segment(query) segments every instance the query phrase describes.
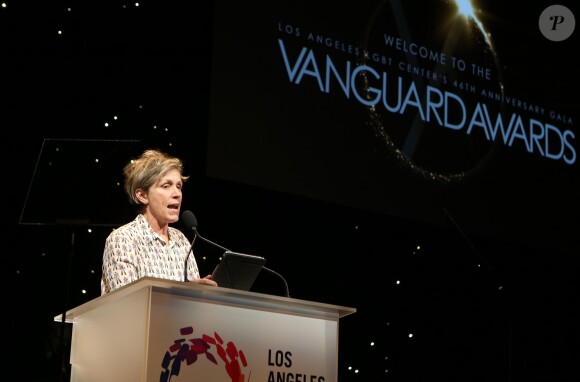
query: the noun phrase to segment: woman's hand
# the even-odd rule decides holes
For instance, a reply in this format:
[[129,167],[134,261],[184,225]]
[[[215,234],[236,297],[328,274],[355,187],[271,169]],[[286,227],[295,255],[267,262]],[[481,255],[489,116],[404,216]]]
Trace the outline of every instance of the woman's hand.
[[217,282],[211,280],[212,275],[208,275],[204,277],[203,278],[191,280],[191,283],[207,285],[214,286],[218,286]]

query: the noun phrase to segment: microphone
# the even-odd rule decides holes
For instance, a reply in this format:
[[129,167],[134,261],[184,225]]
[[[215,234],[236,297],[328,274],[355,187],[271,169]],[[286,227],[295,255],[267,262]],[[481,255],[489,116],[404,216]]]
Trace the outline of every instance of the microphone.
[[196,218],[194,214],[189,210],[185,210],[182,214],[182,218],[183,222],[188,229],[196,231],[198,223]]
[[194,214],[189,210],[185,210],[182,214],[182,217],[183,221],[187,228],[194,231],[194,235],[200,239],[214,246],[223,250],[224,251],[229,251],[228,249],[209,240],[202,237],[197,231],[197,220]]
[[197,231],[197,219],[191,211],[187,210],[182,213],[182,219],[184,224],[189,230],[193,230],[194,234],[193,238],[191,242],[190,247],[185,259],[184,266],[184,282],[188,282],[187,269],[189,257],[192,252],[195,241],[197,236],[198,236]]
[[285,297],[290,297],[290,295],[288,285],[285,279],[282,275],[275,271],[264,266],[261,268],[273,274],[278,277],[283,281],[285,289]]
[[189,257],[192,252],[195,241],[198,237],[202,240],[225,251],[229,251],[224,247],[219,245],[203,237],[198,233],[197,228],[198,223],[196,218],[192,211],[188,210],[184,210],[182,214],[182,220],[184,224],[188,229],[193,231],[194,235],[193,239],[192,239],[190,248],[187,254],[184,264],[184,281],[187,282],[189,281],[187,275],[187,268]]

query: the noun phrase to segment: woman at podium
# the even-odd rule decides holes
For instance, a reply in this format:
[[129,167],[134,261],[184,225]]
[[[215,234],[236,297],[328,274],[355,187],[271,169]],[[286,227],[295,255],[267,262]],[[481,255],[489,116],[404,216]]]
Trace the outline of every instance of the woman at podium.
[[189,177],[183,174],[183,164],[181,160],[158,150],[149,149],[144,151],[140,157],[129,162],[123,167],[124,181],[124,188],[132,205],[136,207],[137,215],[134,220],[112,231],[107,238],[104,245],[101,285],[101,294],[105,294],[139,279],[143,277],[155,277],[163,279],[188,281],[195,283],[217,286],[216,282],[211,279],[211,275],[200,277],[199,270],[188,239],[179,229],[169,226],[179,220],[181,204],[183,195],[182,190],[184,184]]

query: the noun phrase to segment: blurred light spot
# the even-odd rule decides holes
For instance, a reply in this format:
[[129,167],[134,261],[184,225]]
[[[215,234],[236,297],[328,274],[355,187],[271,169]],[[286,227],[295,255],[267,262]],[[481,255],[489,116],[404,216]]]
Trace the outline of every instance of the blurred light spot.
[[471,2],[467,0],[462,0],[464,1],[456,1],[456,3],[458,7],[458,11],[466,17],[474,17],[474,13],[473,8]]

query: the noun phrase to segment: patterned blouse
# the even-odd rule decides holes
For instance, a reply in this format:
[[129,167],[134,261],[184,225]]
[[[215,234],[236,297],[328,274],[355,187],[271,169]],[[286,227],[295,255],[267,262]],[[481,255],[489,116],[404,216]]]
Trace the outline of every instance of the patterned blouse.
[[[144,215],[139,214],[134,220],[114,230],[106,239],[103,256],[101,290],[102,295],[146,276],[170,280],[184,280],[184,272],[185,260],[190,247],[190,243],[184,234],[179,230],[173,227],[169,227],[169,243],[165,242],[150,226]],[[191,253],[188,260],[188,279],[191,280],[200,278],[195,256]]]

